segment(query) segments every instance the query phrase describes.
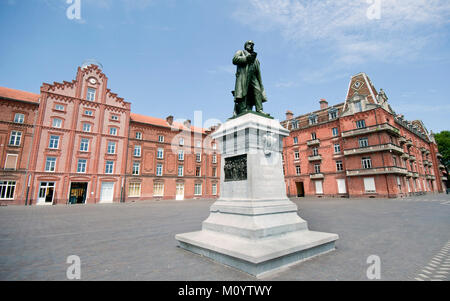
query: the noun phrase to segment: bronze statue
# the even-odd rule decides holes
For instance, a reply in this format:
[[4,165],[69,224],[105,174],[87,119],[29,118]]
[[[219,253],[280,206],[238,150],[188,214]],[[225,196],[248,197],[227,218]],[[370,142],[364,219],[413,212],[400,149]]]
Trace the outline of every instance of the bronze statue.
[[233,59],[233,64],[237,66],[235,91],[232,92],[235,100],[235,104],[234,117],[246,112],[252,111],[254,105],[256,108],[256,112],[266,115],[263,111],[263,103],[267,101],[267,97],[262,82],[260,68],[260,64],[257,58],[257,54],[254,50],[254,45],[253,41],[246,41],[244,48],[246,49],[237,51]]

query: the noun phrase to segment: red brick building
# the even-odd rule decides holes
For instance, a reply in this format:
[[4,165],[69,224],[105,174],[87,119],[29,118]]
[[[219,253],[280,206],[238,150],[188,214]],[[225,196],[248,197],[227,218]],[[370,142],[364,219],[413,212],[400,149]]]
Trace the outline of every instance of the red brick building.
[[41,95],[0,87],[0,154],[0,204],[35,204],[42,205],[65,204],[106,203],[152,199],[214,198],[219,194],[219,160],[214,144],[209,137],[210,130],[200,129],[187,124],[175,123],[171,115],[165,120],[131,113],[131,104],[113,93],[108,86],[108,79],[97,65],[78,68],[76,79],[70,82],[42,84]]
[[286,184],[289,196],[340,196],[397,197],[420,193],[444,191],[446,179],[445,168],[440,162],[436,143],[432,134],[428,132],[421,121],[407,122],[402,115],[397,115],[389,105],[387,96],[382,90],[378,92],[366,74],[362,73],[352,76],[345,102],[329,107],[326,100],[320,100],[320,110],[294,118],[293,112],[288,111],[282,125],[291,130],[290,136],[285,139],[283,153]]

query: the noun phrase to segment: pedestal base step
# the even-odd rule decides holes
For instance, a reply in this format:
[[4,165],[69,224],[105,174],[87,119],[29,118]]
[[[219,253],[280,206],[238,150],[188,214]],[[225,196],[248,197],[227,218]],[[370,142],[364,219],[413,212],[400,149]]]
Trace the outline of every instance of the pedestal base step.
[[307,230],[292,232],[282,235],[255,240],[246,239],[231,235],[210,231],[201,231],[175,235],[180,247],[192,252],[209,258],[219,263],[233,267],[256,277],[262,277],[266,275],[274,273],[278,270],[300,262],[317,255],[331,251],[335,249],[335,242],[338,238],[338,235],[329,233],[317,232]]

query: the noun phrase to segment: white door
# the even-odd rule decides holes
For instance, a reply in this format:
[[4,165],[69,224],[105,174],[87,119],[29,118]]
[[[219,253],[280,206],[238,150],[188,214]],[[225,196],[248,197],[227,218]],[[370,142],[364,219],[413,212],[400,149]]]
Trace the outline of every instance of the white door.
[[345,179],[337,179],[338,189],[338,193],[341,194],[346,194],[347,192],[346,188],[346,184]]
[[55,184],[54,182],[41,182],[40,185],[38,199],[37,205],[52,205],[53,203],[54,196]]
[[101,186],[101,190],[100,203],[111,203],[113,202],[114,190],[114,183],[112,182],[103,182]]
[[411,191],[410,182],[408,178],[406,181],[409,194]]
[[176,184],[176,200],[184,200],[184,184]]
[[374,178],[370,177],[371,178],[364,178],[365,193],[366,192],[371,193],[375,193],[376,191],[375,181]]
[[322,183],[323,185],[322,181],[315,181],[316,194],[323,194],[323,187]]

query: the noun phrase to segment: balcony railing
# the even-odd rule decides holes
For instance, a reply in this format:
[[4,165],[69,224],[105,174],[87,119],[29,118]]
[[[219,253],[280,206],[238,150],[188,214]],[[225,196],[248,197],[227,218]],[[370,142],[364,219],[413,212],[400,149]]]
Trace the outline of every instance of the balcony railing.
[[416,162],[416,157],[414,155],[410,155],[409,158],[409,160],[414,162],[415,160]]
[[351,130],[343,132],[342,135],[343,138],[355,136],[363,135],[371,133],[383,131],[387,131],[397,136],[400,136],[400,130],[394,127],[388,123],[384,123],[384,124],[377,125],[368,127]]
[[444,169],[445,171],[445,166],[443,164],[439,164],[439,169]]
[[413,177],[413,173],[409,171],[408,171],[406,175],[409,179],[410,178]]
[[409,138],[406,142],[406,146],[409,147],[411,147],[413,144],[412,140],[410,139]]
[[436,154],[437,158],[443,158],[442,154],[440,154],[439,152]]
[[314,161],[318,161],[322,160],[322,156],[320,155],[316,155],[318,156],[309,156],[308,159],[310,162]]
[[409,154],[405,153],[401,155],[401,158],[404,160],[408,160],[409,158]]
[[446,176],[442,176],[441,179],[443,181],[447,181],[447,177]]
[[399,142],[402,146],[405,142],[406,144],[406,138],[404,137],[400,137],[399,140]]
[[398,146],[394,144],[388,143],[390,144],[385,144],[370,146],[362,148],[358,148],[346,150],[344,150],[344,155],[346,156],[362,154],[375,152],[386,151],[391,151],[395,152],[399,154],[403,154],[404,153],[401,147]]
[[417,172],[413,172],[413,178],[419,178],[419,173]]
[[311,174],[310,177],[312,179],[324,179],[324,174],[320,173],[314,173],[316,174]]
[[420,149],[422,153],[424,153],[428,150],[426,148],[422,147]]
[[348,170],[347,172],[347,176],[362,176],[370,175],[391,174],[395,174],[406,175],[409,173],[406,169],[398,167],[381,167],[377,168],[364,169],[352,170]]
[[319,139],[315,139],[313,140],[307,141],[307,146],[311,146],[320,145],[320,141]]

